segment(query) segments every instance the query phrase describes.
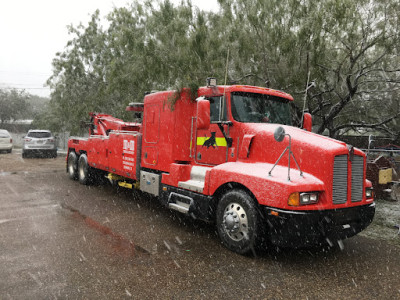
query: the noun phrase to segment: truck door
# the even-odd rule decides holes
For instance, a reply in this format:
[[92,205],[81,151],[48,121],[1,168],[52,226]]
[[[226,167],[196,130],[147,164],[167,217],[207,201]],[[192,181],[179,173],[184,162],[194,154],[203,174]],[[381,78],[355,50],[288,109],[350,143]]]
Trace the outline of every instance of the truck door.
[[224,105],[222,96],[215,97],[206,97],[206,99],[210,101],[210,119],[211,123],[209,129],[196,129],[195,154],[195,161],[200,164],[211,165],[217,165],[227,161],[227,142],[218,126],[217,122],[222,119],[226,119],[226,105]]
[[160,121],[161,107],[160,103],[150,103],[145,106],[144,116],[144,122],[143,149],[142,166],[147,167],[154,168],[158,163],[159,150],[160,136]]

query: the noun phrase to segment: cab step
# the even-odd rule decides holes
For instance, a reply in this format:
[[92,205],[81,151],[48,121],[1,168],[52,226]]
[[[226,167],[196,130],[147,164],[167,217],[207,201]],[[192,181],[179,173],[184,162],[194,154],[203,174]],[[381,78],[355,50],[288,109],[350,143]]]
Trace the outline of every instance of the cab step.
[[168,202],[168,207],[171,209],[178,211],[182,213],[187,214],[189,213],[190,206],[191,206],[193,202],[193,198],[180,194],[173,192],[172,191],[169,195]]
[[178,187],[189,190],[199,193],[202,193],[204,189],[205,180],[206,172],[212,168],[209,167],[193,166],[190,173],[190,179],[186,181],[181,181],[178,183]]

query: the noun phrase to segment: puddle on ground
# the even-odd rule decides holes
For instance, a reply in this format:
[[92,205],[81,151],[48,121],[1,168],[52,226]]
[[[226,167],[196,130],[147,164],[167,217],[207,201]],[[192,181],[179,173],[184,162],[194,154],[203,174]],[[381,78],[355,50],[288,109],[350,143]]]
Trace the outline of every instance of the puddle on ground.
[[66,204],[61,204],[62,208],[66,209],[73,213],[73,216],[78,219],[85,223],[88,227],[100,233],[104,236],[108,238],[113,253],[126,256],[135,256],[143,254],[150,255],[150,253],[145,249],[135,244],[130,240],[117,233],[113,232],[112,229],[106,226],[83,214],[75,208],[71,207]]

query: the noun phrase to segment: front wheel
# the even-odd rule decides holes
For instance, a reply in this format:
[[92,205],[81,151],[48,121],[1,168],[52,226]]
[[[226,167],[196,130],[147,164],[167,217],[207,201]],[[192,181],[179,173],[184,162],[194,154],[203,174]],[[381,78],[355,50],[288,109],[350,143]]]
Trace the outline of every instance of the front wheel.
[[216,219],[217,228],[219,236],[223,245],[232,251],[241,254],[246,254],[250,252],[254,252],[257,245],[260,225],[260,216],[254,201],[250,195],[242,190],[233,190],[226,193],[220,200],[217,208]]

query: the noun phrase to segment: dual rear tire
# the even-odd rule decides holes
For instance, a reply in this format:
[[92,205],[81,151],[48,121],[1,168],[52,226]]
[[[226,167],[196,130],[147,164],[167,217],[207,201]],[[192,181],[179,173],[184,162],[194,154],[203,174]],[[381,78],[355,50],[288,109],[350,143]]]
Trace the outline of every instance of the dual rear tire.
[[86,154],[81,154],[78,160],[78,179],[81,184],[86,185],[87,185],[93,182],[93,178],[94,174],[91,168],[88,164],[88,162]]
[[93,179],[93,173],[94,173],[88,163],[87,155],[86,154],[82,154],[78,157],[76,153],[72,151],[70,151],[68,156],[67,163],[67,170],[69,178],[75,180],[79,180],[80,183],[86,185],[90,184],[92,179]]

